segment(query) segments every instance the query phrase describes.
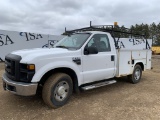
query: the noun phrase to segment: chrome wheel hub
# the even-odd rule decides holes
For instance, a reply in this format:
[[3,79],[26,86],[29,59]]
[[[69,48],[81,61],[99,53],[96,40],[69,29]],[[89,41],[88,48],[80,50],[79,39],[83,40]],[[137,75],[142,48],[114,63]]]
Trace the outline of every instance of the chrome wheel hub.
[[141,73],[139,69],[138,68],[135,72],[135,76],[134,74],[135,80],[139,80],[140,78]]
[[64,86],[60,86],[57,91],[57,93],[59,96],[63,96],[61,95],[65,94],[65,90]]
[[67,82],[66,81],[63,81],[59,82],[56,86],[56,87],[54,91],[54,98],[58,101],[63,101],[68,95],[69,90],[69,86]]

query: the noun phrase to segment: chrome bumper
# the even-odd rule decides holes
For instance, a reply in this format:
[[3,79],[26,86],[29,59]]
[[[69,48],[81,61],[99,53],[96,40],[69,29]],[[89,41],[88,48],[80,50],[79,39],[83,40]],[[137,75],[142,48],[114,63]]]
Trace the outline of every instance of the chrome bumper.
[[3,82],[3,86],[4,90],[6,90],[18,95],[25,96],[31,96],[36,94],[36,90],[37,90],[38,83],[29,83],[17,82],[13,81],[6,76],[6,74],[3,74],[2,78]]

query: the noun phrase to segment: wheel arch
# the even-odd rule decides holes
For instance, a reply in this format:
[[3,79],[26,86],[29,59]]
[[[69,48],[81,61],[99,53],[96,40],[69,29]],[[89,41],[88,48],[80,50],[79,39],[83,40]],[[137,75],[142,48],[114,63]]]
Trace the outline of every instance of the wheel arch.
[[42,85],[43,86],[46,81],[52,74],[59,73],[64,73],[70,76],[72,80],[73,84],[73,88],[74,92],[79,93],[78,81],[78,77],[76,73],[73,69],[65,67],[61,67],[59,68],[55,68],[50,70],[44,74],[40,80],[39,85]]
[[138,62],[134,65],[137,66],[135,65],[140,65],[142,69],[143,72],[144,70],[144,66],[143,62]]
[[[144,65],[143,62],[136,62],[133,68],[133,70],[132,74],[131,74],[127,76],[129,81],[134,84],[138,83],[141,79],[142,74],[142,70],[143,72],[145,68],[144,69]],[[138,78],[135,78],[136,73],[135,75],[136,66],[139,65],[141,68],[140,74],[138,80],[136,79]]]

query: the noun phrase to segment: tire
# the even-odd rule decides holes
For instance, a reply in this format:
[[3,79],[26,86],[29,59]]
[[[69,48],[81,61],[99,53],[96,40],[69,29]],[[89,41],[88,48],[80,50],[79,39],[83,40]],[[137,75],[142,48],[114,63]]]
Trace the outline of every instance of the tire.
[[50,107],[53,108],[57,108],[62,106],[66,104],[70,97],[73,91],[73,86],[71,77],[69,75],[62,73],[57,73],[55,74],[54,74],[48,78],[48,79],[45,83],[43,87],[42,94],[43,101]]
[[133,73],[134,74],[128,75],[128,79],[131,83],[135,84],[139,82],[140,82],[142,74],[142,70],[141,66],[137,64],[138,65],[135,65]]

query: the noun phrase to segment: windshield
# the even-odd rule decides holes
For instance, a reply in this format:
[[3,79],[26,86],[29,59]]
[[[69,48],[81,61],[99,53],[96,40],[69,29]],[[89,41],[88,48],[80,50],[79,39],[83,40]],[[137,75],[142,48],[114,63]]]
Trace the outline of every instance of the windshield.
[[85,42],[89,37],[90,35],[90,33],[79,33],[75,34],[68,36],[64,38],[59,42],[55,45],[55,47],[59,47],[69,49],[79,49]]

